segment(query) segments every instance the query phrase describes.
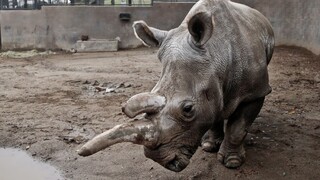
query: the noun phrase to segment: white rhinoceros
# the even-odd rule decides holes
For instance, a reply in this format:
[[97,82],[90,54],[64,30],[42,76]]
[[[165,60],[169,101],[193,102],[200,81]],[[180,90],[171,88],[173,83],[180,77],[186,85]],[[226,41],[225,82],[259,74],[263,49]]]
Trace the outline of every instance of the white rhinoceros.
[[[243,143],[248,129],[258,114],[263,104],[266,95],[272,91],[269,85],[267,66],[272,56],[274,44],[274,36],[272,28],[267,19],[259,12],[249,7],[226,0],[200,0],[191,9],[180,26],[169,31],[160,30],[150,27],[144,21],[136,21],[133,26],[136,35],[146,46],[159,46],[158,58],[163,65],[162,76],[151,92],[143,93],[131,97],[123,108],[123,112],[131,119],[139,114],[145,114],[143,119],[119,125],[99,135],[84,145],[79,151],[80,155],[87,156],[97,152],[115,143],[128,142],[144,145],[145,155],[172,171],[181,171],[189,164],[189,160],[200,144],[205,151],[218,151],[217,156],[220,162],[230,168],[238,167],[244,162],[245,154]],[[224,131],[224,122],[227,118],[227,123]]]

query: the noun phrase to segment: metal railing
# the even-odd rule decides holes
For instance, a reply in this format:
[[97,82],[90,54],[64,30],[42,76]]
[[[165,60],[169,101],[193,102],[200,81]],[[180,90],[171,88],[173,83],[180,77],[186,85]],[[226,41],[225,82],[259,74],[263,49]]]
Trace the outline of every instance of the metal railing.
[[86,5],[90,6],[88,5],[106,6],[110,5],[125,6],[150,6],[153,4],[153,0],[0,0],[0,10],[14,10],[41,9],[42,6],[65,6]]

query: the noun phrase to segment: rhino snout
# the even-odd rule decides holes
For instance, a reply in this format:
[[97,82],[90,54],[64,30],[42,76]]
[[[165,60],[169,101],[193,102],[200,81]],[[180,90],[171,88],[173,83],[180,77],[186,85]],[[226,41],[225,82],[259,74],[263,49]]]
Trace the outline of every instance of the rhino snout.
[[150,149],[146,147],[145,148],[145,156],[151,159],[168,169],[175,172],[179,172],[183,170],[187,167],[189,163],[191,158],[195,152],[197,148],[188,147],[184,147],[173,150],[170,148],[166,148],[160,147],[156,149]]

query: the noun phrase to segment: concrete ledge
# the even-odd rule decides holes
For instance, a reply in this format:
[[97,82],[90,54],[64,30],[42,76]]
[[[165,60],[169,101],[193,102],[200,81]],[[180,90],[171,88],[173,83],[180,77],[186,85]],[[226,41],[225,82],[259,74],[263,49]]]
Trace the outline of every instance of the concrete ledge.
[[96,52],[113,51],[118,51],[118,40],[114,40],[98,39],[94,39],[96,40],[81,41],[81,40],[76,42],[76,46],[75,44],[76,50],[78,52]]

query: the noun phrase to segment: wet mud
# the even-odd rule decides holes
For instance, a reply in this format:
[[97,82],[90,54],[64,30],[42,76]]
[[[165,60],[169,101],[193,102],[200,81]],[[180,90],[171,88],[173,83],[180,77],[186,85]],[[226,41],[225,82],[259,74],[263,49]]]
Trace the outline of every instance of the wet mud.
[[7,180],[29,179],[36,180],[61,180],[65,179],[61,175],[57,169],[49,165],[33,158],[24,151],[18,149],[10,148],[0,148],[0,167],[1,171],[0,175],[0,179]]

